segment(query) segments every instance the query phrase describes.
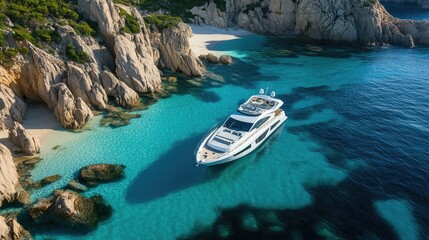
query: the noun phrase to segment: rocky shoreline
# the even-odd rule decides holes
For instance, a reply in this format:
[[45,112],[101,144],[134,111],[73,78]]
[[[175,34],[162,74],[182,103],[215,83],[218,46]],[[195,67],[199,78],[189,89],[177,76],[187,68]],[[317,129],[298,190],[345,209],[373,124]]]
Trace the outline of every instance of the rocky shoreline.
[[231,27],[237,27],[261,34],[278,35],[287,35],[294,34],[317,40],[323,40],[347,42],[354,42],[364,44],[394,44],[412,47],[416,44],[429,44],[429,21],[404,20],[395,18],[389,14],[378,0],[371,1],[367,0],[316,1],[310,0],[297,1],[289,0],[266,0],[262,1],[250,0],[240,1],[226,0],[225,5],[221,6],[212,1],[201,6],[197,6],[191,9],[196,24],[205,24],[222,28]]
[[[89,166],[81,170],[78,178],[72,180],[62,189],[57,190],[49,197],[31,204],[28,190],[52,183],[62,176],[49,176],[37,183],[31,182],[29,171],[40,159],[35,158],[13,159],[14,156],[34,156],[40,152],[40,140],[21,125],[27,108],[26,102],[42,103],[48,107],[62,127],[69,129],[83,129],[97,111],[105,111],[110,119],[104,124],[114,127],[125,125],[130,118],[139,116],[130,114],[126,116],[115,105],[126,109],[140,106],[141,95],[163,93],[162,78],[167,71],[182,73],[187,76],[203,76],[206,70],[204,64],[212,63],[232,64],[233,58],[226,56],[217,57],[212,54],[196,55],[188,42],[193,32],[187,24],[180,22],[169,28],[161,29],[146,23],[140,11],[135,7],[115,3],[111,0],[77,0],[79,12],[98,25],[99,37],[80,35],[69,25],[55,25],[56,32],[62,41],[52,46],[56,50],[54,54],[26,40],[16,39],[12,29],[4,30],[7,48],[28,49],[13,56],[13,64],[6,67],[0,64],[0,130],[8,132],[8,139],[21,150],[12,153],[4,144],[0,145],[0,207],[23,206],[36,224],[56,223],[71,227],[92,228],[112,214],[112,209],[100,195],[86,198],[78,194],[100,183],[124,178],[124,166],[103,165]],[[261,1],[251,0],[241,1],[227,0],[224,6],[218,6],[214,1],[189,9],[194,15],[194,22],[223,28],[238,27],[257,33],[275,35],[297,34],[318,40],[356,42],[366,44],[397,44],[412,48],[416,44],[429,44],[429,23],[425,21],[402,20],[392,17],[378,1],[347,0],[322,2],[318,1],[267,0]],[[0,239],[30,239],[31,235],[17,221],[15,217],[0,216]],[[136,32],[124,31],[127,16],[133,16],[140,27]],[[71,53],[86,53],[85,61],[71,60],[67,55]],[[84,219],[76,214],[85,210]]]

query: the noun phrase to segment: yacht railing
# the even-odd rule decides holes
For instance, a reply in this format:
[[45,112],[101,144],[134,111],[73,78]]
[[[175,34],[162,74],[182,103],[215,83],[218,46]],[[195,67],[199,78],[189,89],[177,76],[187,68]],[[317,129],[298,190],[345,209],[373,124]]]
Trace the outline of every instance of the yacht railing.
[[194,151],[194,155],[197,156],[198,150],[205,139],[209,136],[215,131],[217,130],[222,123],[215,123],[217,124],[213,125],[201,139],[198,144],[195,150]]

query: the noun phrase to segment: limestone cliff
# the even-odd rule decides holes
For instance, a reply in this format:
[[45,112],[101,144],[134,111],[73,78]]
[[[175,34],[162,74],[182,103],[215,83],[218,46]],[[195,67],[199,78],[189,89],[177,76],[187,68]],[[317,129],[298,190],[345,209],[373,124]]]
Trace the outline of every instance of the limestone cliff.
[[423,21],[414,21],[397,19],[391,16],[378,1],[372,3],[368,0],[302,0],[298,1],[290,0],[226,0],[225,11],[220,11],[213,2],[197,7],[192,8],[191,12],[195,15],[195,23],[213,25],[219,27],[232,27],[237,26],[257,33],[278,35],[295,34],[306,36],[318,40],[326,40],[356,42],[367,44],[381,44],[388,43],[412,46],[416,43],[429,44],[429,22]]

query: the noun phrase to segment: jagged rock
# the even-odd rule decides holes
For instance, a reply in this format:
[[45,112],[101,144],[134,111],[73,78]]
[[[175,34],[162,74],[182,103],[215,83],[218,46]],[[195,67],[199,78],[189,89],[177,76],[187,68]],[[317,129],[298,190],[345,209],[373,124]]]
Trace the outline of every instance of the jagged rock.
[[179,23],[176,27],[168,28],[161,31],[163,32],[157,32],[151,33],[151,39],[152,45],[156,48],[159,53],[159,66],[162,68],[167,68],[173,71],[180,71],[189,76],[201,76],[205,70],[202,63],[192,51],[188,40],[192,35],[192,31],[190,27],[183,23]]
[[114,97],[117,104],[122,106],[127,107],[137,106],[139,103],[139,95],[133,90],[129,87],[123,82],[118,80],[114,74],[107,70],[104,70],[102,74],[102,82],[103,86],[106,91],[107,94]]
[[2,216],[0,216],[0,239],[3,240],[27,240],[32,239],[30,233],[26,230],[19,224],[15,218],[11,218],[7,219]]
[[13,121],[22,122],[26,110],[26,106],[24,102],[17,96],[14,93],[10,88],[0,83],[0,130],[5,130],[13,127]]
[[223,64],[230,65],[228,64],[232,64],[233,60],[231,56],[223,55],[219,57],[219,62]]
[[132,35],[126,36],[120,35],[116,36],[115,44],[116,66],[116,72],[119,79],[127,84],[131,88],[139,93],[154,92],[160,87],[161,82],[160,73],[154,64],[151,46],[145,41],[148,41],[142,34]]
[[78,0],[79,10],[88,16],[92,20],[98,23],[101,34],[106,41],[108,48],[115,57],[116,73],[119,79],[127,84],[132,89],[139,93],[155,92],[160,86],[160,73],[156,66],[151,45],[146,27],[139,11],[133,7],[129,7],[130,14],[136,18],[141,27],[141,31],[136,34],[131,34],[119,35],[118,32],[125,22],[120,19],[118,11],[111,0],[104,1],[98,0],[93,1],[85,0]]
[[93,164],[95,165],[91,165],[84,167],[80,170],[79,179],[85,183],[91,185],[95,185],[99,183],[107,182],[120,179],[124,177],[124,171],[125,167],[124,165],[108,164]]
[[[429,23],[425,21],[418,21],[397,19],[391,16],[378,1],[374,2],[358,0],[330,0],[322,1],[304,0],[300,1],[290,0],[268,0],[257,2],[250,0],[239,1],[235,0],[227,0],[224,7],[213,7],[214,1],[207,5],[195,7],[190,11],[196,16],[195,21],[200,24],[207,24],[222,27],[225,21],[228,28],[237,26],[257,33],[278,35],[297,34],[306,36],[312,39],[355,42],[367,44],[400,44],[411,47],[414,43],[429,44]],[[415,0],[419,2],[428,0]],[[221,8],[226,10],[220,12]]]
[[48,185],[57,181],[61,178],[61,175],[57,174],[55,175],[50,176],[43,178],[44,179],[40,180],[40,183],[42,187]]
[[112,54],[114,51],[115,37],[120,27],[120,17],[118,12],[112,0],[78,0],[78,5],[79,11],[83,13],[93,21],[97,22],[100,33],[102,36],[111,52]]
[[200,58],[203,61],[216,64],[220,63],[220,61],[219,57],[215,56],[213,53],[209,53],[205,55],[200,55],[199,59]]
[[61,83],[63,78],[65,78],[66,74],[64,63],[59,58],[55,57],[43,50],[33,46],[32,44],[28,43],[29,52],[29,56],[26,63],[21,67],[21,76],[18,82],[20,90],[23,96],[28,99],[37,102],[44,102],[52,110],[56,107],[58,100],[58,96],[54,90],[52,89],[55,84]]
[[83,192],[89,190],[87,189],[89,188],[75,180],[72,180],[67,184],[66,188],[71,190],[74,191],[79,192]]
[[70,90],[75,97],[81,98],[84,102],[90,106],[94,106],[100,109],[105,109],[107,102],[107,95],[101,85],[96,82],[92,83],[90,76],[81,68],[75,65],[70,64],[68,73],[67,78],[67,84]]
[[85,52],[88,56],[88,63],[92,63],[96,65],[96,68],[101,69],[105,66],[112,68],[114,67],[114,60],[109,50],[104,46],[99,44],[96,38],[90,37],[85,35],[81,35],[77,34],[73,28],[67,25],[63,26],[58,26],[58,34],[61,39],[60,48],[64,54],[66,47],[69,44],[76,47],[80,51]]
[[111,207],[108,205],[100,195],[96,195],[89,198],[84,197],[75,192],[67,190],[64,191],[60,190],[54,192],[53,197],[46,199],[41,199],[29,209],[29,213],[32,219],[38,224],[43,224],[54,223],[69,227],[88,229],[95,227],[100,221],[106,219],[111,215],[112,211]]
[[28,155],[32,155],[36,154],[40,152],[40,142],[38,138],[31,135],[20,123],[16,122],[15,121],[13,126],[9,131],[9,136],[8,138],[12,143],[21,148],[24,153]]
[[87,122],[93,117],[93,113],[90,109],[81,98],[75,98],[65,84],[61,83],[55,86],[58,97],[58,101],[56,106],[54,110],[54,114],[64,127],[67,128],[78,129],[84,127]]
[[13,160],[12,155],[8,148],[1,144],[0,145],[0,206],[1,207],[3,203],[18,203],[23,204],[27,203],[29,199],[29,195],[23,190],[19,183],[19,178],[15,164]]

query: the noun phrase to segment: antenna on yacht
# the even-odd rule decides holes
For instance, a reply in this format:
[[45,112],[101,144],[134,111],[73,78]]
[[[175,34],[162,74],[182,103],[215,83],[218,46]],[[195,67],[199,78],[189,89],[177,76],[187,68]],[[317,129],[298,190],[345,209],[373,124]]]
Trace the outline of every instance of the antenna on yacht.
[[268,93],[268,91],[270,87],[269,86],[268,84],[265,92],[267,95]]
[[261,95],[264,95],[264,89],[262,87],[259,91],[260,96]]

